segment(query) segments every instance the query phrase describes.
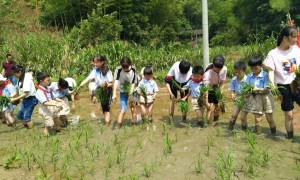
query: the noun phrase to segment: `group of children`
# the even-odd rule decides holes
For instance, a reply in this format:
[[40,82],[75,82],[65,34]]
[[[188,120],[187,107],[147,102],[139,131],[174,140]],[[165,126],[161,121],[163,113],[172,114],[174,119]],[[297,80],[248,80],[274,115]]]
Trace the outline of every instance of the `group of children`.
[[[229,130],[233,129],[240,111],[242,129],[247,131],[247,113],[253,113],[255,118],[255,132],[258,134],[262,133],[261,126],[262,115],[265,114],[272,134],[276,134],[276,126],[273,119],[274,105],[274,99],[270,90],[278,85],[282,98],[281,107],[285,114],[287,137],[293,139],[293,102],[296,101],[300,106],[300,90],[293,90],[291,85],[295,77],[295,71],[300,63],[300,50],[294,44],[297,31],[292,27],[285,27],[278,38],[277,46],[274,50],[270,51],[265,61],[260,56],[252,56],[246,61],[252,73],[246,74],[247,65],[245,61],[237,61],[234,65],[234,72],[235,76],[231,79],[229,87],[231,98],[234,102],[231,118],[229,122]],[[142,68],[142,78],[137,75],[137,71],[127,56],[120,60],[120,66],[115,69],[114,73],[109,69],[107,60],[104,56],[100,55],[91,59],[92,70],[86,79],[77,87],[76,92],[90,81],[89,87],[93,100],[97,96],[100,102],[104,116],[106,126],[110,126],[111,121],[110,108],[111,102],[116,100],[118,88],[120,93],[120,105],[117,126],[121,128],[126,110],[130,109],[133,124],[137,124],[137,106],[140,105],[142,118],[152,122],[153,120],[152,113],[155,100],[159,88],[154,80],[152,65]],[[56,131],[67,125],[67,116],[70,110],[68,104],[67,96],[73,93],[69,86],[77,86],[70,80],[59,79],[59,83],[51,83],[49,74],[43,72],[36,74],[38,85],[34,85],[34,72],[26,72],[21,65],[13,65],[11,69],[13,76],[18,79],[15,87],[0,74],[0,89],[1,95],[11,97],[9,105],[2,108],[5,122],[9,125],[14,126],[13,110],[21,99],[22,101],[16,118],[22,121],[24,126],[31,128],[33,124],[31,118],[33,110],[37,103],[41,103],[39,113],[43,118],[45,126],[44,132],[46,136],[54,125]],[[193,110],[195,111],[199,127],[204,128],[204,119],[218,121],[220,112],[219,99],[215,89],[223,91],[226,78],[227,70],[224,57],[218,54],[205,69],[201,66],[193,66],[187,61],[175,62],[165,77],[165,83],[171,99],[169,108],[170,124],[173,120],[176,100],[188,101],[190,95]],[[248,94],[243,96],[245,104],[241,107],[237,102],[245,85],[250,85],[254,88]],[[187,123],[187,114],[182,113],[182,121]],[[203,103],[199,103],[199,98],[202,98]],[[201,91],[204,87],[207,91]],[[264,66],[268,71],[264,71]],[[180,98],[176,97],[180,94]]]

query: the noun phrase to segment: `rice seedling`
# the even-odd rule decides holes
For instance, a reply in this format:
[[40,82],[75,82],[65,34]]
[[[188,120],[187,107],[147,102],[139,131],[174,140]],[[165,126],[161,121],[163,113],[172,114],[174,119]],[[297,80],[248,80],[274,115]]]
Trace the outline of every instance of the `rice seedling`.
[[269,160],[270,162],[271,157],[268,151],[266,150],[268,149],[263,149],[261,150],[262,156],[261,168],[262,167],[267,167],[269,164]]
[[[281,101],[282,101],[282,96],[279,90],[279,88],[285,88],[281,86],[280,87],[276,86],[271,88],[271,93],[275,98],[276,100]],[[291,87],[292,90],[293,88],[293,84],[291,84],[292,89]]]
[[107,84],[105,81],[106,86],[100,86],[96,91],[96,95],[98,99],[101,103],[102,104],[108,104],[110,100],[110,92],[108,88],[107,89]]
[[59,148],[60,140],[59,142],[58,138],[54,138],[53,140],[52,138],[52,148],[51,161],[53,164],[53,168],[55,173],[57,169],[57,165],[59,158]]
[[0,107],[7,107],[8,106],[10,102],[10,98],[6,96],[0,96]]
[[171,153],[172,153],[172,142],[169,137],[167,133],[166,136],[164,140],[164,153],[166,156]]
[[295,160],[295,165],[296,165],[295,169],[298,173],[300,176],[300,165],[299,160]]
[[125,94],[129,95],[131,91],[131,83],[129,82],[125,82],[119,86],[121,87],[121,88]]
[[188,102],[183,100],[178,100],[177,103],[179,109],[183,114],[187,114],[190,110]]
[[163,123],[163,128],[162,135],[165,135],[166,133],[166,125],[167,124]]
[[221,91],[220,87],[214,87],[213,90],[216,96],[218,101],[219,101],[219,111],[220,109],[221,113],[225,113],[226,109],[225,111],[226,106],[225,103],[226,95]]
[[139,87],[138,92],[138,94],[139,94],[143,97],[145,101],[145,105],[147,105],[147,92],[146,87],[143,86]]
[[246,102],[246,96],[247,98],[250,94],[251,95],[255,96],[255,94],[253,94],[253,92],[254,86],[251,84],[244,84],[241,88],[241,93],[237,98],[235,101],[236,105],[240,107],[241,108],[243,108],[245,106]]
[[27,148],[27,149],[22,152],[23,157],[25,158],[26,164],[28,171],[31,171],[32,170],[32,166],[31,163],[34,159],[34,155],[32,151],[33,150],[31,150]]
[[180,91],[184,91],[183,90],[179,84],[172,78],[171,77],[171,82],[173,87],[174,87]]
[[[3,164],[2,164],[5,169],[8,169],[14,167],[14,164],[15,166],[17,162],[18,163],[21,159],[21,151],[19,149],[15,148],[14,148],[12,153],[9,157],[5,158]],[[16,165],[19,166],[21,165]]]
[[202,86],[201,85],[199,89],[200,95],[197,100],[199,107],[204,107],[205,105],[205,95],[206,95],[208,91],[212,90],[212,88],[210,86],[206,85]]
[[229,149],[227,157],[225,156],[224,152],[222,152],[218,153],[218,160],[216,161],[215,162],[217,174],[222,179],[232,179],[233,171],[233,157],[234,151]]
[[258,151],[256,144],[257,146],[257,137],[252,133],[248,131],[244,133],[245,135],[245,137],[250,149],[250,151],[252,154],[256,154]]
[[149,176],[150,178],[153,172],[153,168],[152,164],[144,164],[143,162],[142,167],[143,165],[144,175],[149,178]]
[[213,144],[213,138],[211,134],[210,133],[207,137],[207,148],[206,155],[209,156],[210,155],[210,151],[211,147]]
[[203,160],[200,155],[200,153],[199,153],[196,160],[195,165],[195,171],[198,175],[199,174],[203,173],[204,169],[203,164]]

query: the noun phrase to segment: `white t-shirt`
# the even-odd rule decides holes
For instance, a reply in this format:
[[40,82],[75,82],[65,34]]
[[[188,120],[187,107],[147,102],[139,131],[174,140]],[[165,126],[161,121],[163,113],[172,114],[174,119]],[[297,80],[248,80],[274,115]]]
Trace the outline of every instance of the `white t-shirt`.
[[294,73],[297,67],[299,67],[300,63],[300,50],[297,45],[292,45],[288,50],[284,51],[281,50],[277,47],[269,52],[263,64],[274,71],[274,80],[276,84],[289,84],[293,81],[295,77],[295,73]]
[[167,76],[171,76],[175,78],[173,79],[179,83],[184,83],[188,82],[192,75],[192,67],[190,67],[189,71],[184,75],[180,73],[179,66],[180,62],[175,62],[169,71],[167,75]]
[[75,87],[77,86],[75,79],[71,78],[72,77],[68,77],[64,79],[68,82],[68,84],[69,86],[74,88]]
[[98,87],[102,85],[105,82],[109,83],[113,82],[113,76],[111,71],[109,69],[105,76],[103,76],[102,72],[98,69],[93,69],[93,71],[91,72],[87,78],[90,80],[94,79],[96,84],[97,84]]
[[24,77],[23,84],[22,88],[20,88],[20,87],[22,83],[23,82],[19,82],[19,88],[20,94],[24,94],[22,93],[27,92],[29,93],[27,97],[31,96],[35,96],[36,92],[36,90],[33,80],[32,73],[29,72],[25,73]]

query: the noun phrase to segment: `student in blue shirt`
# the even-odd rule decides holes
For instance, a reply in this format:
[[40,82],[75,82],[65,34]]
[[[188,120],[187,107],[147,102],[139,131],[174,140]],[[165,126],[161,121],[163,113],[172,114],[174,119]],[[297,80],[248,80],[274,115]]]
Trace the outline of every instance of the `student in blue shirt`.
[[262,57],[254,56],[249,59],[248,64],[252,72],[248,74],[246,79],[246,83],[254,86],[253,93],[247,98],[245,106],[242,111],[242,129],[245,130],[247,129],[247,114],[250,113],[254,114],[255,118],[255,131],[257,134],[261,134],[261,126],[260,124],[263,113],[265,113],[272,134],[276,134],[276,126],[274,120],[273,121],[274,102],[273,98],[270,92],[270,86],[268,75],[269,74],[262,69]]
[[[237,96],[239,96],[241,92],[241,88],[246,82],[246,70],[247,66],[245,62],[243,61],[237,61],[234,65],[234,73],[235,75],[232,79],[229,86],[229,89],[231,93],[231,98],[234,102],[236,100]],[[232,114],[229,124],[229,130],[233,130],[237,118],[241,110],[241,109],[235,102],[234,104]]]
[[[204,111],[204,107],[200,107],[198,103],[198,99],[200,96],[200,88],[206,85],[204,84],[203,80],[204,70],[202,66],[194,66],[192,70],[192,79],[189,80],[187,84],[183,87],[184,90],[188,90],[188,91],[187,95],[181,100],[187,100],[189,96],[192,96],[192,106],[196,113],[197,119],[198,120],[197,124],[202,128],[204,127],[203,118]],[[208,94],[207,94],[203,97],[205,97],[205,104],[208,108],[209,107],[208,98]]]
[[[141,81],[139,83],[137,88],[136,89],[138,94],[140,98],[141,112],[142,118],[148,118],[148,121],[151,123],[153,119],[152,114],[153,107],[154,101],[158,91],[158,87],[156,83],[153,79],[153,72],[151,66],[146,66],[143,71],[143,77]],[[144,87],[146,91],[146,99],[143,95],[140,89],[142,87]]]

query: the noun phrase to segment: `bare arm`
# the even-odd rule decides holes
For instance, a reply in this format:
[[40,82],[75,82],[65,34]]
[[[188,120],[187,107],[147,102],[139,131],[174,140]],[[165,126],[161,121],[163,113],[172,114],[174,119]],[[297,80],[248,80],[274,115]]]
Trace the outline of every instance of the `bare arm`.
[[119,84],[119,80],[115,80],[114,83],[113,88],[113,92],[112,99],[116,99],[116,95],[118,84]]

